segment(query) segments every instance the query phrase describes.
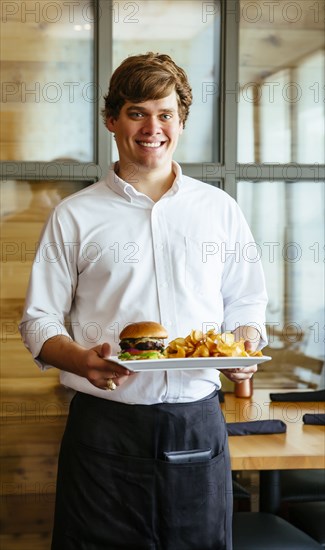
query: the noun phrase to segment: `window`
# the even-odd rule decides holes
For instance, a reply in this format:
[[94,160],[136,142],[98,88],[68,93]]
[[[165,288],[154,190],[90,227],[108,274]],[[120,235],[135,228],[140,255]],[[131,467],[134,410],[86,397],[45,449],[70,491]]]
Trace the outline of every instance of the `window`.
[[29,0],[25,2],[4,2],[2,6],[1,47],[1,114],[2,118],[1,133],[1,161],[53,161],[64,158],[73,161],[90,162],[94,160],[94,107],[97,100],[97,88],[94,79],[94,29],[95,25],[93,3],[88,0],[45,2],[37,2]]
[[269,336],[269,347],[266,352],[273,357],[272,365],[273,379],[267,366],[261,366],[256,380],[267,380],[266,385],[295,386],[302,387],[319,383],[324,357],[324,169],[325,138],[324,125],[324,69],[325,61],[324,44],[324,2],[305,0],[272,2],[240,0],[236,13],[239,23],[239,61],[237,159],[242,164],[238,166],[237,199],[245,214],[258,244],[265,272],[269,302],[267,310],[267,325]]
[[[324,164],[325,160],[324,134],[325,118],[325,101],[324,97],[325,87],[325,71],[323,70],[325,62],[325,56],[324,51],[317,51],[317,52],[305,58],[299,65],[296,70],[297,80],[300,83],[302,92],[296,104],[297,144],[297,160],[301,163],[313,163],[318,162]],[[313,93],[307,95],[306,90]]]
[[[177,161],[190,163],[218,161],[219,127],[220,69],[221,30],[221,13],[220,2],[199,2],[195,0],[138,0],[134,3],[121,0],[113,2],[113,68],[115,68],[128,56],[151,51],[169,54],[187,73],[193,92],[193,102],[185,130],[179,143],[176,155]],[[117,159],[117,152],[114,147],[113,158]]]
[[295,162],[302,163],[324,163],[325,148],[324,125],[325,116],[324,89],[325,56],[324,47],[324,3],[306,0],[271,2],[241,0],[240,9],[239,103],[238,152],[238,162],[285,163]]
[[[279,367],[291,369],[293,375],[296,368],[309,368],[313,365],[319,369],[322,363],[324,350],[323,329],[325,323],[324,302],[324,237],[325,218],[324,214],[325,194],[325,182],[310,183],[306,182],[263,181],[255,182],[238,182],[238,201],[244,212],[258,245],[259,254],[263,262],[269,298],[267,313],[267,322],[269,337],[269,355],[277,357],[277,350],[284,352],[275,362]],[[305,207],[307,196],[309,207]]]

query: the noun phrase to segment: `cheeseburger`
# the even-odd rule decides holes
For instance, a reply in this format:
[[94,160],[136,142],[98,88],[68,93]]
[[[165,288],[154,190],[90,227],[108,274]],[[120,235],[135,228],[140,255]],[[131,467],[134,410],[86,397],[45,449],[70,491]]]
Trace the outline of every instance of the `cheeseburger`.
[[168,337],[166,329],[158,323],[154,322],[138,322],[127,325],[120,333],[120,344],[121,351],[118,357],[121,361],[132,360],[155,359],[164,358],[163,352],[164,350],[164,344],[163,340]]

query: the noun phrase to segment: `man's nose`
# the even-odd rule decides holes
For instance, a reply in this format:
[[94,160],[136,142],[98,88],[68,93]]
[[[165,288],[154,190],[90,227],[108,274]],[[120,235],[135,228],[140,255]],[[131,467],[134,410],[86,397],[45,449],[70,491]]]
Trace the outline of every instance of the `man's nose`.
[[156,133],[161,133],[161,128],[159,119],[157,117],[151,116],[153,117],[147,117],[144,123],[142,128],[142,132],[146,134],[153,135],[158,134]]

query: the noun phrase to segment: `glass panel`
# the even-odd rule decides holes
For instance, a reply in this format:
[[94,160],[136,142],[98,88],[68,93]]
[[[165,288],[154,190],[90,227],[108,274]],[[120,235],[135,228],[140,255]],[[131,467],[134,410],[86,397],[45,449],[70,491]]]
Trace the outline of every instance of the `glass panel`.
[[[246,217],[258,244],[265,272],[269,301],[267,312],[267,323],[269,335],[269,346],[266,350],[267,354],[272,356],[272,376],[276,376],[274,383],[307,384],[317,384],[324,359],[324,226],[325,182],[246,182],[238,182],[238,201]],[[268,376],[270,372],[269,365],[261,368],[263,375]]]
[[293,3],[282,0],[275,2],[240,0],[238,6],[240,21],[240,30],[238,104],[239,117],[238,134],[238,161],[242,163],[256,162],[260,163],[272,162],[324,163],[325,155],[324,120],[325,113],[324,94],[325,54],[324,14],[325,4],[320,0],[297,0]]
[[4,2],[2,8],[1,43],[1,78],[2,82],[1,105],[2,116],[1,135],[1,160],[20,161],[50,161],[60,158],[69,158],[79,161],[93,161],[93,151],[94,103],[97,99],[94,82],[93,44],[94,40],[94,15],[91,1],[66,2],[62,0],[54,2],[36,2],[29,0],[23,2]]
[[[9,181],[1,182],[0,192],[1,196],[0,239],[1,243],[0,255],[1,267],[1,285],[0,304],[1,326],[1,374],[2,378],[38,376],[38,371],[29,352],[25,349],[22,343],[18,328],[22,313],[32,262],[34,258],[42,228],[53,207],[63,198],[87,186],[86,182],[56,181]],[[57,373],[51,372],[48,376],[57,376]]]
[[259,144],[260,162],[271,162],[285,163],[289,162],[291,158],[291,132],[290,109],[289,103],[283,101],[282,90],[290,81],[289,71],[280,71],[276,76],[278,86],[276,87],[271,107],[267,97],[267,83],[260,86],[261,93],[259,109],[260,124],[259,125],[260,139]]
[[297,104],[297,157],[300,163],[312,163],[316,161],[325,163],[324,157],[325,153],[324,144],[324,125],[325,127],[324,109],[325,71],[320,70],[324,62],[324,52],[318,52],[304,60],[297,69],[297,79],[305,90],[310,86],[310,89],[313,93],[313,101],[304,93]]
[[[194,0],[139,0],[135,2],[115,1],[113,5],[113,68],[115,68],[128,56],[152,51],[169,54],[187,73],[193,92],[194,99],[184,133],[180,140],[175,158],[180,162],[209,162],[218,160],[217,137],[219,126],[217,118],[220,85],[220,2],[198,2]],[[117,160],[117,151],[113,145],[113,159]]]

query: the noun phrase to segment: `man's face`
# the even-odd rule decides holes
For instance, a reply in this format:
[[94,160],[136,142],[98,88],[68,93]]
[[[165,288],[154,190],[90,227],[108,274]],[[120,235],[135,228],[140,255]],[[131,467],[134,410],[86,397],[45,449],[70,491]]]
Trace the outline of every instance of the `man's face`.
[[125,166],[130,163],[149,169],[158,169],[171,163],[173,154],[176,148],[179,137],[183,130],[183,125],[180,120],[179,116],[176,92],[174,90],[169,96],[156,100],[150,100],[139,103],[126,102],[123,106],[117,119],[109,117],[107,121],[108,130],[114,133],[119,154],[120,163]]

